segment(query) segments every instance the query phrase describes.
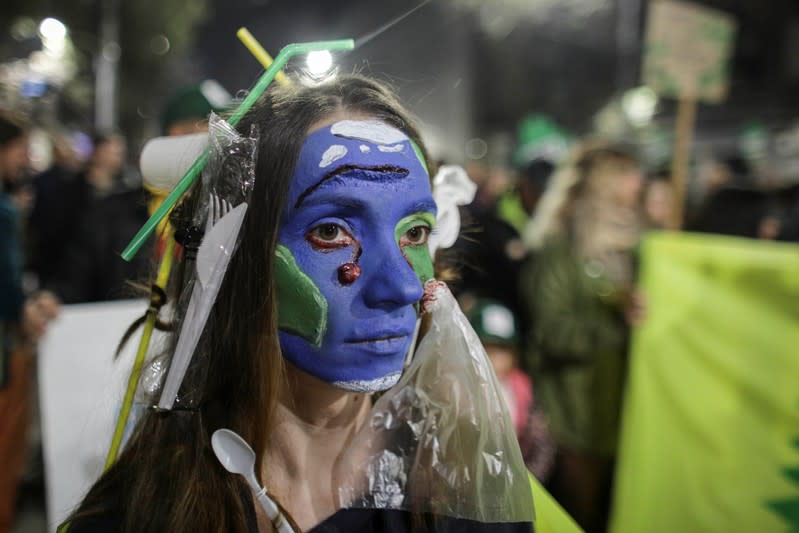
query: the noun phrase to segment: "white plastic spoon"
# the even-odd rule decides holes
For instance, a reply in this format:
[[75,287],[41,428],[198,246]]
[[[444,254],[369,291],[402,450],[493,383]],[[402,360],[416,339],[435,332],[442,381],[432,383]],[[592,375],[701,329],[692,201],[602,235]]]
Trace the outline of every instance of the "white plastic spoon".
[[254,469],[256,457],[254,451],[244,439],[232,430],[226,429],[219,429],[213,433],[211,441],[214,452],[219,461],[225,469],[232,473],[241,475],[246,481],[275,527],[279,533],[297,533],[289,523],[276,504],[268,495],[265,487],[260,486],[255,476]]

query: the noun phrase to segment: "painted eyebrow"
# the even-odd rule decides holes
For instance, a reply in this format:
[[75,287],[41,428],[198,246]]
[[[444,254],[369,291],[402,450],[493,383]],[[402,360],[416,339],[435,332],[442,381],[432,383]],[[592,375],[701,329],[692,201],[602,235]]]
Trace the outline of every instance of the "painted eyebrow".
[[387,174],[389,178],[405,178],[409,173],[408,169],[391,165],[370,166],[350,165],[342,165],[329,172],[318,182],[310,186],[300,194],[294,206],[295,209],[300,207],[303,201],[325,182],[339,175],[345,174],[353,170],[359,170],[377,173]]
[[317,203],[334,205],[334,206],[347,209],[358,210],[362,210],[366,208],[366,204],[360,200],[351,198],[331,197],[323,196],[324,200],[319,202],[313,200],[309,201],[309,205],[316,205]]

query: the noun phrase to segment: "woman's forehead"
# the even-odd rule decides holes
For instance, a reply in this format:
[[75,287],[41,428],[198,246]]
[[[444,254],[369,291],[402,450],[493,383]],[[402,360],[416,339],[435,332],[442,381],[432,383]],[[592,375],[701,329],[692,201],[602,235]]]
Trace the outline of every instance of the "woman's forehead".
[[324,127],[328,127],[335,123],[346,120],[362,121],[369,120],[375,120],[374,116],[364,113],[354,112],[347,110],[340,110],[314,123],[310,126],[306,135],[309,135]]
[[345,174],[357,174],[363,179],[379,180],[381,176],[407,176],[429,187],[429,179],[426,168],[417,148],[404,132],[377,120],[342,120],[321,127],[307,136],[301,150],[289,191],[289,206],[298,207],[302,200],[326,182]]

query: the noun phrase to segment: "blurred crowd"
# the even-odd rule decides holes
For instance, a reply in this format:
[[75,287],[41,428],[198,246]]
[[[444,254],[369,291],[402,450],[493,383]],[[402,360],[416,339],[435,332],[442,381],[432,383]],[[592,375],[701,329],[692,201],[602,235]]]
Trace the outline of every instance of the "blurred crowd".
[[[43,471],[40,436],[37,428],[35,362],[37,341],[45,334],[49,323],[58,316],[62,305],[145,297],[158,248],[152,242],[130,262],[123,260],[119,254],[148,218],[148,211],[164,193],[146,188],[128,150],[126,137],[119,131],[89,132],[50,131],[51,165],[39,172],[32,171],[32,126],[8,114],[0,116],[0,309],[0,462],[5,470],[0,479],[0,532],[12,531],[17,509],[31,497],[38,506],[43,498]],[[217,83],[185,86],[167,102],[161,121],[162,135],[180,135],[207,130],[207,116],[213,111],[221,111],[227,103]]]
[[[637,247],[646,231],[677,228],[756,239],[799,241],[799,186],[767,186],[740,156],[720,157],[701,167],[692,179],[701,186],[686,199],[677,198],[669,169],[645,167],[634,146],[586,138],[573,144],[567,155],[488,163],[481,159],[469,160],[465,169],[478,188],[474,202],[462,208],[462,233],[455,246],[439,258],[458,267],[452,286],[494,364],[527,465],[587,532],[606,530],[631,330],[647,319],[646,295],[637,288]],[[148,217],[148,205],[158,194],[144,189],[122,132],[99,132],[91,136],[90,151],[83,150],[72,134],[51,132],[52,163],[38,174],[31,171],[28,126],[8,116],[0,120],[0,344],[2,351],[0,374],[0,462],[6,470],[0,490],[0,531],[10,531],[21,481],[37,467],[28,447],[36,343],[63,305],[142,296],[135,283],[147,281],[153,265],[153,254],[142,253],[127,263],[118,254]],[[219,108],[207,99],[199,85],[186,88],[166,107],[161,126],[164,135],[202,131],[208,113]],[[675,202],[684,202],[685,220],[675,221]]]
[[[646,232],[678,229],[755,239],[799,242],[799,184],[762,185],[765,181],[740,155],[721,156],[698,166],[690,197],[679,199],[668,168],[647,168],[636,146],[583,138],[560,158],[538,157],[515,164],[486,165],[474,160],[467,169],[479,188],[474,203],[463,208],[464,228],[451,254],[460,267],[460,279],[454,283],[460,301],[482,339],[502,383],[528,467],[587,532],[607,531],[631,332],[648,317],[647,297],[638,287],[638,248]],[[675,202],[683,202],[683,220],[675,219]]]

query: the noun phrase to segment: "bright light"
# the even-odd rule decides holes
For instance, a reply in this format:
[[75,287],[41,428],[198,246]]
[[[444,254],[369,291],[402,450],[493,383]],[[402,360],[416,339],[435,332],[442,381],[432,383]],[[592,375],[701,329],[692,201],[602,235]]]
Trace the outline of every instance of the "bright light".
[[44,49],[47,54],[59,60],[63,56],[67,42],[67,30],[64,24],[58,20],[53,18],[46,18],[39,24],[39,33],[41,37]]
[[315,76],[320,76],[325,74],[331,69],[333,62],[331,53],[328,51],[313,51],[308,54],[307,59],[307,66],[310,73]]
[[654,115],[658,102],[658,98],[655,92],[649,87],[640,87],[626,92],[622,98],[622,109],[631,123],[635,126],[644,126],[648,124]]
[[43,39],[56,42],[59,41],[63,41],[66,36],[67,29],[63,23],[54,18],[46,18],[39,24],[39,32]]

